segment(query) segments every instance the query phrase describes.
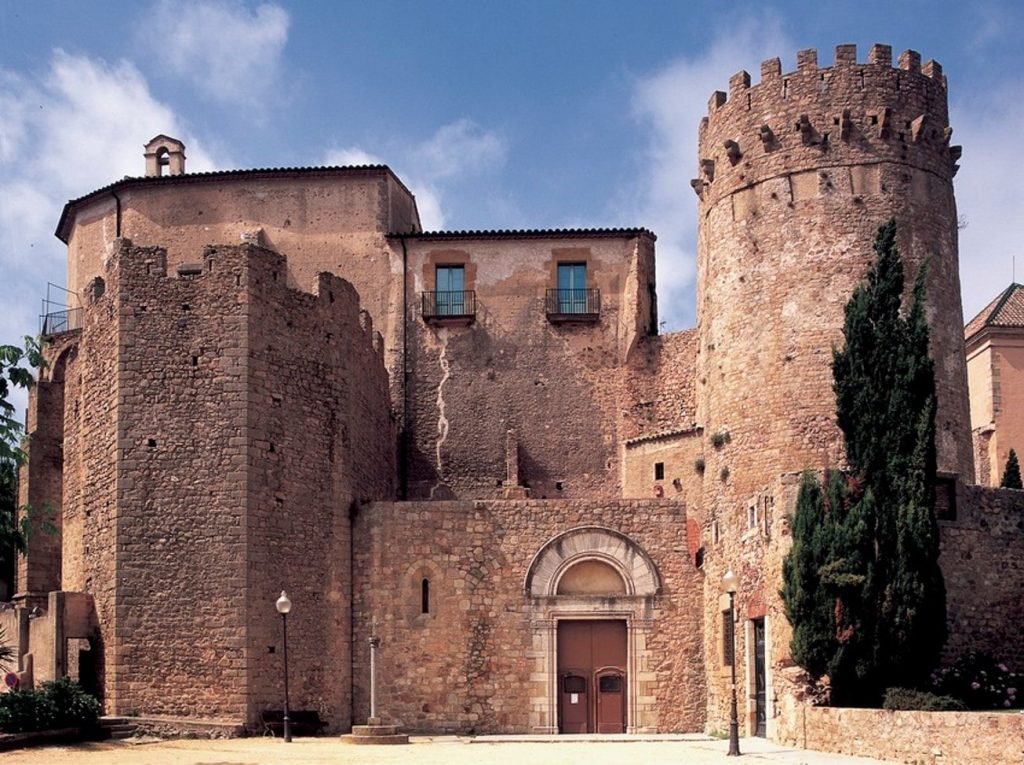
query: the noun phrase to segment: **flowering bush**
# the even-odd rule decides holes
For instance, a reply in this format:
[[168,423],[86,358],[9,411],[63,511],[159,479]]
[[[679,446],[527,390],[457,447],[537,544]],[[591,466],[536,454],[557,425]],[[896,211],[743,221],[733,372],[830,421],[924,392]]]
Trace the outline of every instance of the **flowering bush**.
[[1012,671],[1004,664],[983,653],[969,652],[957,660],[952,666],[939,669],[932,674],[933,687],[936,693],[950,695],[962,700],[972,710],[1024,708],[1024,674]]

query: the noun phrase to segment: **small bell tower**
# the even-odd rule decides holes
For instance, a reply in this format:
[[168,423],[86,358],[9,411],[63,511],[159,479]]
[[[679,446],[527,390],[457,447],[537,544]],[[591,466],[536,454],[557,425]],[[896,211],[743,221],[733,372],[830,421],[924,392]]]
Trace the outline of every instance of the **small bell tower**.
[[185,161],[184,144],[179,140],[160,134],[151,139],[145,146],[144,156],[146,161],[146,169],[145,176],[150,177],[157,177],[167,175],[181,175],[185,173]]

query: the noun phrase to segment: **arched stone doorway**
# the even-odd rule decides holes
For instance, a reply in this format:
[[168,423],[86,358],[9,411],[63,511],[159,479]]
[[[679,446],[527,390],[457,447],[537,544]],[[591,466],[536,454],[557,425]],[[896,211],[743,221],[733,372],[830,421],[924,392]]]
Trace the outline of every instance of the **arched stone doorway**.
[[652,701],[655,673],[648,671],[647,637],[651,629],[656,599],[661,590],[660,577],[651,559],[639,545],[621,532],[605,527],[589,526],[573,528],[549,540],[535,553],[524,582],[524,590],[529,599],[535,679],[530,711],[531,727],[538,732],[655,732],[658,728],[657,712]]

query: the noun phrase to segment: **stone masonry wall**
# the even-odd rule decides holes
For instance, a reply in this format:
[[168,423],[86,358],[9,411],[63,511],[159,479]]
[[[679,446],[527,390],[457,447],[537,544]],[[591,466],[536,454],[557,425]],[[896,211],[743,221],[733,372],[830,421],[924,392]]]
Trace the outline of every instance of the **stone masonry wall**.
[[995,763],[1017,763],[1024,760],[1024,733],[1019,714],[971,712],[926,712],[817,707],[794,705],[784,717],[777,740],[783,744],[809,749],[845,754],[913,765],[939,765],[946,762],[961,765],[991,765]]
[[[623,497],[654,497],[663,496],[683,501],[690,511],[690,517],[697,525],[697,534],[703,523],[702,504],[702,483],[705,471],[701,468],[704,448],[702,430],[691,430],[631,440],[623,446]],[[661,464],[663,478],[658,479],[657,464]]]
[[[682,499],[692,511],[702,506],[702,480],[703,438],[696,422],[696,405],[694,385],[698,339],[696,329],[687,331],[640,338],[629,357],[622,386],[622,490],[625,497],[663,496]],[[699,527],[702,521],[698,513],[691,512],[690,516]],[[663,477],[657,478],[655,466],[658,462],[662,465]]]
[[630,355],[624,385],[623,418],[623,438],[631,439],[669,432],[693,430],[697,421],[695,389],[694,390],[699,335],[695,329],[685,331],[641,338]]
[[[84,307],[80,331],[60,338],[51,346],[55,356],[50,374],[54,382],[63,377],[64,397],[61,565],[61,589],[92,594],[99,628],[90,647],[94,656],[97,690],[104,698],[106,709],[116,708],[121,688],[117,680],[126,670],[119,656],[117,583],[118,461],[120,453],[117,419],[120,389],[118,332],[121,317],[113,300],[100,301],[106,281],[100,278],[83,291]],[[34,564],[30,557],[25,564]]]
[[320,271],[336,274],[351,282],[359,292],[363,307],[372,314],[390,352],[389,367],[393,369],[402,346],[402,280],[393,276],[402,269],[402,252],[386,240],[386,233],[419,231],[414,198],[385,166],[255,171],[131,179],[118,191],[119,203],[110,195],[101,194],[75,204],[73,218],[64,221],[68,245],[68,288],[79,293],[94,275],[100,274],[115,248],[118,237],[127,237],[139,246],[158,246],[167,250],[168,272],[174,276],[180,266],[200,263],[202,248],[209,244],[251,241],[288,256],[283,275],[290,287],[313,293]]
[[101,623],[108,635],[112,626],[118,669],[110,711],[236,719],[245,715],[245,593],[239,586],[246,573],[245,516],[246,471],[244,445],[246,418],[245,380],[247,375],[245,300],[239,300],[235,274],[227,269],[184,279],[168,277],[164,250],[138,247],[123,239],[105,271],[106,290],[86,314],[114,305],[119,326],[113,341],[117,354],[117,502],[114,508],[116,609],[113,623]]
[[70,364],[72,382],[78,377],[74,364],[80,331],[65,333],[43,347],[47,366],[39,372],[39,379],[30,391],[26,429],[28,435],[24,447],[29,459],[20,469],[19,506],[31,505],[35,517],[56,527],[58,533],[46,533],[39,522],[28,538],[26,556],[16,560],[17,573],[15,592],[29,597],[33,605],[45,606],[45,593],[61,587],[62,556],[60,531],[64,520],[63,510],[65,448],[65,399],[74,399],[74,391],[65,391],[65,378]]
[[[738,672],[741,730],[753,722],[752,681],[749,669],[753,658],[748,623],[751,618],[766,618],[769,650],[768,683],[768,735],[776,740],[788,741],[794,706],[805,689],[791,674],[795,669],[789,654],[791,630],[776,592],[781,588],[781,562],[792,544],[787,517],[792,512],[799,486],[799,474],[786,474],[771,486],[767,494],[775,499],[765,515],[763,505],[756,510],[757,527],[747,528],[747,523],[710,518],[709,526],[717,522],[717,530],[704,529],[706,598],[716,611],[706,624],[704,647],[708,676],[708,729],[724,731],[728,720],[729,667],[722,662],[721,611],[727,609],[727,599],[721,594],[721,577],[730,566],[741,578],[737,598],[736,652],[741,659]],[[1024,579],[1024,492],[960,485],[956,499],[957,519],[940,521],[941,565],[947,589],[947,611],[950,635],[943,661],[948,664],[968,650],[985,651],[1014,668],[1024,667],[1024,657],[1017,637],[1016,616]]]
[[[395,497],[395,437],[381,340],[352,285],[337,277],[321,273],[313,295],[280,288],[285,259],[270,255],[249,262],[246,276],[249,293],[248,467],[248,565],[245,585],[248,613],[247,655],[250,721],[261,709],[278,708],[283,697],[282,625],[273,603],[284,589],[295,604],[289,618],[290,693],[294,709],[316,709],[334,729],[346,729],[351,719],[351,546],[349,512],[353,502]],[[225,254],[231,264],[232,251],[219,248],[206,256],[218,269]]]
[[947,588],[947,612],[950,636],[946,648],[946,660],[950,661],[970,650],[985,651],[1018,670],[1024,670],[1024,645],[1019,638],[1019,618],[1024,582],[1024,491],[963,485],[958,493],[955,520],[940,521],[941,556],[940,561]]
[[922,262],[929,260],[927,297],[939,401],[937,440],[940,470],[973,479],[958,272],[956,214],[951,181],[955,156],[948,144],[945,80],[934,61],[921,68],[918,53],[906,52],[894,70],[888,46],[874,46],[868,64],[857,64],[855,46],[838,46],[833,68],[818,68],[815,50],[800,52],[797,72],[782,75],[778,58],[762,64],[762,83],[752,87],[745,71],[731,78],[729,96],[715,94],[700,132],[701,177],[694,181],[701,197],[698,308],[700,331],[699,418],[708,433],[727,427],[732,435],[731,451],[747,468],[734,486],[741,492],[763,479],[765,469],[776,473],[841,462],[841,439],[835,425],[830,363],[832,345],[840,341],[844,306],[873,259],[872,244],[878,226],[895,215],[909,286]]
[[[501,498],[506,476],[506,433],[514,429],[518,444],[519,478],[535,498],[610,497],[620,496],[619,433],[623,363],[651,327],[650,300],[653,255],[649,234],[637,232],[578,235],[541,234],[416,238],[407,241],[409,271],[409,311],[407,460],[409,498]],[[600,315],[593,320],[550,321],[546,314],[545,294],[557,285],[557,263],[586,263],[588,287],[600,289]],[[432,291],[438,265],[463,265],[467,290],[476,291],[476,313],[471,321],[423,319],[419,294]]]
[[[639,648],[647,658],[638,666],[641,694],[659,731],[700,731],[704,715],[704,664],[701,655],[701,574],[686,554],[686,519],[681,505],[665,500],[517,500],[517,501],[375,503],[362,506],[354,521],[355,719],[358,723],[368,714],[368,638],[373,620],[381,640],[378,652],[378,714],[401,723],[408,731],[477,733],[528,732],[538,723],[531,716],[538,694],[543,695],[555,657],[540,652],[530,634],[557,599],[528,598],[523,585],[533,557],[555,535],[582,526],[610,527],[634,540],[651,558],[662,581],[642,627],[647,633]],[[623,604],[612,598],[580,614],[621,613]],[[430,613],[421,613],[421,580],[430,579]]]
[[[284,285],[284,257],[249,245],[208,249],[197,272],[168,278],[164,251],[122,242],[109,262],[102,288],[90,290],[81,343],[83,417],[75,463],[90,471],[88,484],[79,484],[83,518],[81,580],[65,584],[94,592],[100,626],[108,710],[246,720],[278,698],[279,658],[265,655],[278,645],[280,620],[273,606],[284,576],[295,576],[297,637],[293,641],[296,705],[316,705],[348,722],[348,685],[333,678],[347,673],[348,508],[352,499],[393,496],[394,440],[380,340],[359,311],[358,297],[348,283],[330,275],[318,279],[319,295],[300,294]],[[106,457],[102,470],[88,465],[92,454]],[[99,398],[115,391],[116,402]]]
[[[795,507],[800,475],[795,473],[780,476],[751,493],[738,508],[704,508],[703,530],[706,617],[704,643],[705,660],[708,668],[708,694],[707,731],[728,731],[731,673],[723,652],[725,614],[728,610],[728,596],[723,592],[722,579],[728,569],[740,578],[735,597],[735,647],[741,735],[752,735],[755,713],[753,620],[764,620],[766,637],[766,673],[767,735],[772,738],[779,704],[789,691],[785,684],[784,671],[792,665],[789,648],[791,631],[780,596],[782,561],[790,549],[792,540],[787,516]],[[720,482],[716,464],[709,458],[705,482]]]
[[[857,64],[855,46],[838,46],[833,67],[819,67],[815,50],[799,52],[797,71],[783,75],[778,58],[763,63],[760,84],[752,85],[745,71],[730,79],[730,92],[713,94],[699,137],[700,176],[692,182],[699,195],[697,419],[707,443],[703,501],[710,535],[717,527],[720,542],[708,548],[707,621],[720,623],[720,578],[729,567],[741,575],[740,605],[745,613],[751,597],[772,628],[771,612],[778,607],[779,554],[750,543],[752,533],[783,506],[777,476],[843,464],[842,439],[836,425],[830,363],[832,346],[840,342],[844,307],[874,258],[872,245],[878,226],[895,215],[909,287],[920,265],[928,259],[927,306],[938,389],[937,444],[940,469],[970,482],[973,474],[958,271],[956,212],[951,180],[958,151],[950,148],[945,80],[934,61],[922,66],[918,53],[905,52],[894,69],[888,46],[873,46],[867,64]],[[709,683],[709,721],[721,720],[728,682],[723,678]],[[749,680],[750,650],[740,650],[740,677]],[[771,641],[777,657],[789,652],[776,641]],[[736,633],[745,643],[746,628]]]

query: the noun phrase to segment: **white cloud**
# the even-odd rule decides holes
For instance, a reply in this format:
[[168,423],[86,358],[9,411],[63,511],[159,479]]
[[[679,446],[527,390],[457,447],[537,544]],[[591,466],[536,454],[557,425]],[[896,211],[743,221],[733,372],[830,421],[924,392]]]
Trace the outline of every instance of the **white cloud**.
[[1016,281],[1024,282],[1024,217],[1021,211],[1021,201],[1024,197],[1024,178],[1013,159],[1013,126],[1024,120],[1024,83],[1008,79],[1003,85],[985,88],[984,93],[958,93],[951,85],[952,109],[951,123],[955,130],[953,143],[964,145],[961,169],[954,181],[959,213],[967,225],[960,232],[960,269],[965,321],[969,320],[1013,280],[1013,257],[1017,256]]
[[38,96],[39,110],[26,121],[36,141],[33,161],[21,165],[36,179],[52,188],[59,184],[70,196],[77,196],[125,175],[142,175],[142,144],[158,133],[166,133],[186,140],[189,172],[212,169],[213,163],[194,139],[184,137],[181,122],[170,109],[152,96],[145,80],[133,64],[123,60],[114,65],[57,51],[54,55],[49,77]]
[[240,3],[229,0],[160,0],[139,31],[139,35],[160,61],[174,73],[193,84],[201,93],[218,102],[263,110],[267,104],[267,98],[279,85],[281,60],[290,24],[288,13],[278,5],[264,4],[251,11]]
[[53,53],[50,68],[42,79],[31,79],[0,70],[0,272],[4,277],[0,285],[0,343],[18,342],[23,335],[37,333],[41,297],[45,295],[47,281],[64,284],[66,250],[53,234],[63,203],[125,176],[144,174],[143,143],[158,133],[172,134],[186,142],[189,171],[210,170],[215,165],[176,114],[152,97],[145,80],[133,65],[124,61],[111,65],[99,60],[67,54],[58,50]]
[[357,147],[351,147],[344,149],[337,149],[329,151],[326,155],[324,161],[327,166],[354,166],[387,164],[379,158]]
[[463,118],[441,127],[431,138],[417,147],[413,158],[421,171],[436,179],[476,173],[502,164],[507,150],[504,140],[494,133],[485,130],[471,120]]
[[706,113],[706,103],[714,91],[727,89],[729,77],[742,68],[757,74],[762,60],[796,51],[775,22],[747,23],[719,33],[702,56],[681,58],[637,82],[633,104],[634,115],[647,127],[646,168],[641,174],[633,216],[652,228],[657,235],[659,314],[669,330],[692,326],[694,321],[697,223],[696,197],[687,180],[696,176],[697,154],[697,126]]
[[390,154],[393,158],[391,162],[385,162],[375,154],[356,146],[328,151],[323,162],[330,165],[388,164],[408,186],[416,198],[422,228],[427,231],[444,229],[447,221],[444,200],[445,191],[478,175],[495,170],[504,164],[507,151],[507,142],[496,133],[484,129],[469,119],[464,118],[442,126],[429,138],[410,147],[400,146],[392,147]]
[[410,189],[415,197],[423,231],[440,231],[446,228],[447,221],[443,207],[441,195],[436,189],[428,185],[412,184]]

